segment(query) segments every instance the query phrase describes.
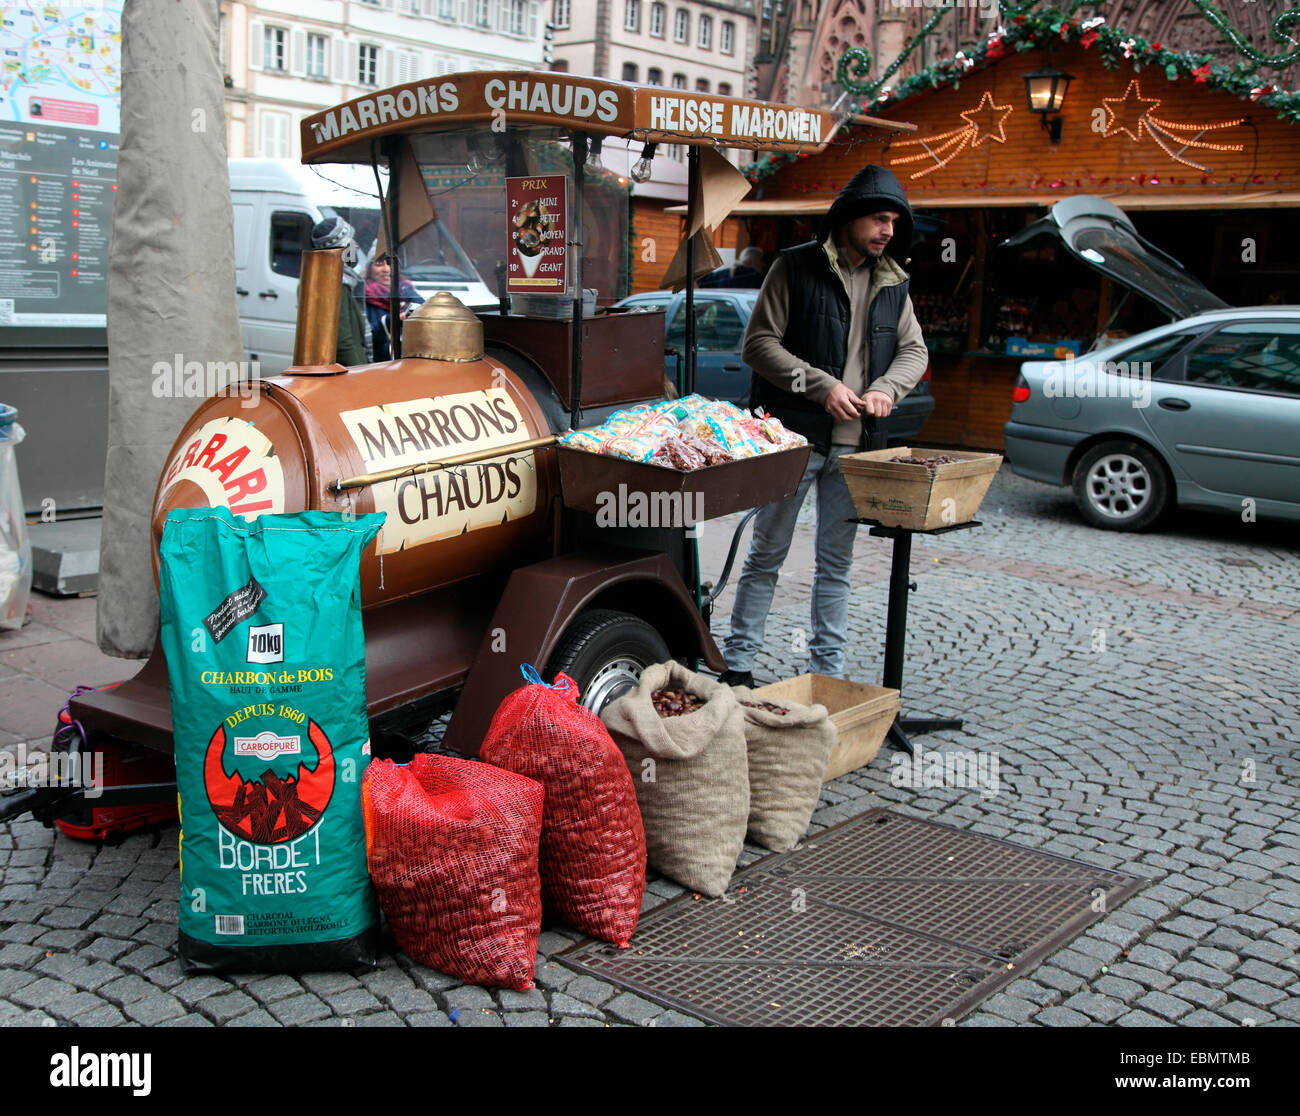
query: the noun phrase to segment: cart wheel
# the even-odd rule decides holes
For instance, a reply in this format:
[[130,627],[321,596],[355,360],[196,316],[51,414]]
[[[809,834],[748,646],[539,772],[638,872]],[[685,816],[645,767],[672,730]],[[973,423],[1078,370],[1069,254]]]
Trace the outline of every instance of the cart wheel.
[[545,678],[550,679],[562,671],[572,677],[578,686],[582,705],[599,714],[606,704],[635,688],[645,667],[651,664],[669,661],[671,654],[664,640],[651,625],[631,614],[605,609],[589,609],[580,613],[570,625],[548,663]]
[[1145,446],[1133,441],[1109,441],[1092,447],[1078,460],[1073,473],[1073,490],[1077,507],[1085,519],[1094,526],[1106,529],[1136,531],[1149,527],[1162,515],[1168,503],[1170,484],[1163,462]]

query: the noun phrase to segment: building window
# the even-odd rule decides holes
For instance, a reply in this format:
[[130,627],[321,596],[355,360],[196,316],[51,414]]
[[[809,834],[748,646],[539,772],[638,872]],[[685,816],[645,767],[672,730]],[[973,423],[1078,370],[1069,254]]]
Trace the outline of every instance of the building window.
[[674,37],[674,41],[678,43],[687,43],[689,34],[689,12],[685,9],[678,8],[675,14]]
[[654,37],[663,38],[665,34],[665,7],[663,3],[656,2],[651,4],[649,31],[650,35]]
[[699,19],[697,43],[699,48],[708,50],[712,48],[712,17],[705,15],[701,15]]
[[328,39],[325,35],[309,33],[306,40],[306,75],[315,78],[323,78],[327,77],[326,63]]
[[503,0],[499,13],[499,30],[510,35],[523,36],[525,27],[525,0]]
[[491,23],[490,16],[490,0],[475,0],[474,15],[474,21],[476,26],[484,28],[490,27]]
[[553,17],[553,21],[557,29],[568,29],[570,26],[570,0],[554,0]]
[[723,21],[721,26],[720,45],[720,51],[724,54],[730,55],[734,53],[734,34],[735,26],[732,21]]
[[630,82],[634,83],[638,81],[638,66],[634,63],[624,63],[622,69],[622,80],[626,82]]
[[647,84],[653,86],[663,86],[663,74],[662,70],[656,67],[650,67],[647,72]]
[[378,46],[363,44],[358,46],[358,85],[375,87],[378,83]]
[[631,32],[639,32],[640,28],[640,0],[625,0],[625,15],[624,30]]
[[672,77],[672,88],[683,90],[687,89],[687,82],[686,75],[679,73],[675,73]]
[[700,78],[696,82],[696,92],[709,93],[709,80]]
[[418,80],[422,69],[420,56],[417,52],[404,51],[397,53],[396,62],[396,84],[404,84]]
[[720,82],[718,86],[717,92],[719,96],[731,96],[731,87],[730,83]]
[[286,158],[290,156],[289,143],[289,116],[285,113],[264,110],[261,114],[261,156],[272,158]]
[[439,20],[454,21],[456,16],[456,0],[438,0],[436,13]]
[[263,30],[263,67],[268,70],[281,71],[286,70],[286,47],[287,33],[285,29],[267,26]]

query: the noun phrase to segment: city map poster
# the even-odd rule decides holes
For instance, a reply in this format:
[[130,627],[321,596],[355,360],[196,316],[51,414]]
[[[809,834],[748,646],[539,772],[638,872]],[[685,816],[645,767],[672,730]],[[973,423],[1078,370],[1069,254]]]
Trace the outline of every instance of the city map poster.
[[506,183],[508,226],[508,256],[507,291],[512,294],[566,294],[568,289],[567,246],[567,201],[568,177],[563,175],[508,177]]
[[116,177],[120,117],[122,0],[101,3],[5,4],[0,29],[0,326],[104,327],[108,252]]

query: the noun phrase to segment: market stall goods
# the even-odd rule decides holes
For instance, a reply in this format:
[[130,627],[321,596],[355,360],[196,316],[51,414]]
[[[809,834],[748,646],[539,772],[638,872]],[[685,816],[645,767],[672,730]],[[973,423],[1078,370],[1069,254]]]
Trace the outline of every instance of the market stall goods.
[[361,790],[365,822],[365,852],[379,901],[399,946],[411,959],[472,984],[518,990],[532,989],[541,916],[541,894],[537,860],[545,794],[540,783],[486,763],[421,752],[406,766],[381,759],[369,767]]
[[545,793],[539,860],[543,908],[574,929],[622,947],[627,947],[638,922],[646,880],[646,840],[634,786],[625,762],[600,718],[580,704],[577,685],[563,672],[548,687],[530,666],[523,673],[532,682],[508,695],[497,710],[479,753],[482,760],[538,781]]
[[793,849],[805,835],[820,794],[823,775],[837,739],[837,732],[826,706],[752,699],[749,688],[734,688],[743,713],[750,789],[749,836],[762,846],[778,853]]
[[365,865],[359,786],[370,755],[365,689],[365,653],[358,568],[361,554],[379,530],[385,516],[306,512],[247,520],[223,508],[172,510],[167,519],[160,550],[161,639],[168,663],[181,824],[180,958],[186,970],[287,971],[345,968],[372,961],[377,912]]
[[615,412],[601,426],[568,432],[559,439],[562,444],[590,452],[687,471],[754,457],[806,445],[804,437],[785,428],[778,419],[758,412],[749,413],[726,401],[712,400],[697,394],[652,405],[644,404]]
[[[743,847],[750,802],[742,712],[731,688],[673,662],[652,665],[644,669],[637,689],[607,705],[600,715],[627,761],[645,825],[649,866],[693,890],[713,897],[725,891]],[[652,695],[664,689],[682,691],[704,701],[701,709],[662,717]]]

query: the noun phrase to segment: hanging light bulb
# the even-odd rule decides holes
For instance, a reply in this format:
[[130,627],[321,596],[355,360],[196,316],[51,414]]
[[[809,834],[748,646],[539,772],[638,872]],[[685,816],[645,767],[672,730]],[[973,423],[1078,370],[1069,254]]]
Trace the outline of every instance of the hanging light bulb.
[[603,170],[603,164],[601,158],[601,152],[603,137],[599,135],[592,135],[589,140],[589,148],[585,163],[586,168],[591,171]]
[[489,164],[488,157],[484,154],[475,137],[469,137],[468,146],[469,153],[467,161],[467,168],[471,174],[477,175],[486,170]]
[[651,141],[645,145],[640,158],[633,166],[630,173],[631,177],[635,182],[642,183],[648,181],[652,174],[652,164],[657,144]]

